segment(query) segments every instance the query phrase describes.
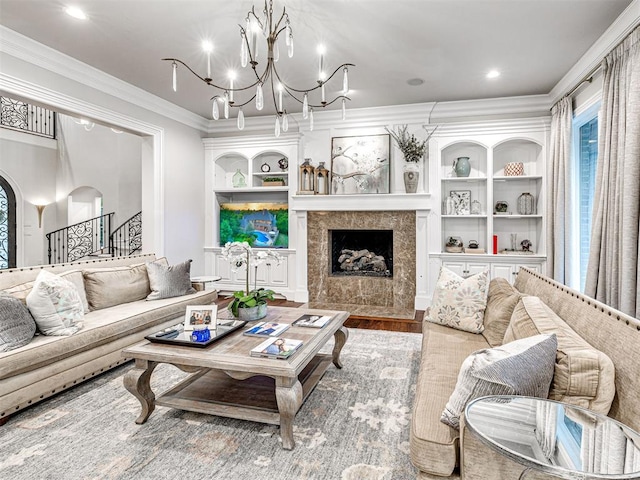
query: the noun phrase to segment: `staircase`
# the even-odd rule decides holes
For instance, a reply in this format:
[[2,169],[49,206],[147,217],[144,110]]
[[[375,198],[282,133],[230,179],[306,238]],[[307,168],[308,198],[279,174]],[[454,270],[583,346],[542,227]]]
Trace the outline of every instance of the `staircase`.
[[138,212],[113,231],[109,236],[109,243],[111,256],[129,256],[142,250],[142,212]]
[[49,264],[58,263],[64,263],[76,261],[86,257],[98,255],[119,256],[128,256],[140,251],[142,247],[142,212],[137,213],[115,229],[112,229],[114,211],[46,234],[48,245],[48,260]]

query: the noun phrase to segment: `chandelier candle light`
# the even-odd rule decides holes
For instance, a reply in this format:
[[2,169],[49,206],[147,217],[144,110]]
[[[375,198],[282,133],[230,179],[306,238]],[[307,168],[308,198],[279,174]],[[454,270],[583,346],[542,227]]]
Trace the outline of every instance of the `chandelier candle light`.
[[[351,99],[347,96],[349,90],[348,67],[356,65],[345,63],[336,68],[331,75],[327,75],[324,64],[326,50],[324,46],[318,47],[318,69],[317,84],[305,89],[295,88],[286,83],[276,67],[279,57],[279,39],[283,37],[289,59],[293,56],[293,31],[285,7],[277,22],[273,15],[273,0],[265,1],[262,19],[257,16],[254,7],[247,14],[244,27],[240,25],[240,63],[243,69],[250,65],[256,80],[245,86],[239,86],[235,83],[236,75],[232,70],[228,74],[228,85],[222,85],[220,80],[213,81],[211,67],[211,54],[214,48],[210,42],[204,42],[203,47],[207,60],[206,76],[201,76],[184,62],[176,58],[165,58],[161,60],[172,62],[172,89],[177,92],[177,68],[180,63],[202,81],[223,93],[212,96],[212,118],[217,121],[220,117],[220,102],[222,105],[224,118],[229,118],[230,108],[238,108],[237,123],[238,129],[242,130],[245,125],[243,107],[254,101],[257,111],[264,109],[264,85],[270,86],[274,105],[276,111],[275,134],[277,138],[281,131],[287,132],[289,124],[288,113],[282,102],[284,93],[302,105],[302,117],[309,121],[309,129],[313,131],[313,109],[328,106],[341,99],[342,119],[346,119],[346,101]],[[326,98],[325,85],[341,70],[343,74],[342,92],[329,102]],[[266,39],[267,47],[266,65],[260,74],[258,70],[258,38],[260,34]],[[247,93],[256,92],[248,99],[236,100],[234,93]],[[310,97],[313,91],[313,96],[319,96],[319,101],[312,102]]]

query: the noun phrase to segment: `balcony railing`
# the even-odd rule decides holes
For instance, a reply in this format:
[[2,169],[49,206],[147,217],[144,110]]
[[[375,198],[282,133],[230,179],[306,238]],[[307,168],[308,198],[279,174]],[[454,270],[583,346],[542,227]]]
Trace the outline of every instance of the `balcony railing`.
[[46,234],[48,242],[48,255],[49,263],[64,263],[74,261],[98,252],[111,253],[108,243],[111,230],[111,224],[114,213],[110,213],[87,220]]
[[0,107],[1,111],[0,122],[0,126],[5,128],[41,136],[51,138],[55,138],[56,132],[56,115],[54,111],[7,97],[0,96]]
[[113,231],[109,237],[109,245],[112,256],[129,256],[142,250],[142,212],[138,212]]

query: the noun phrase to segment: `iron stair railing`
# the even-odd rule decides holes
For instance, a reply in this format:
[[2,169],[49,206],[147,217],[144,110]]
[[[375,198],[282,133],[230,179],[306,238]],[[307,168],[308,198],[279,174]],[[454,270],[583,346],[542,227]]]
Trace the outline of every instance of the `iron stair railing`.
[[112,220],[114,212],[71,225],[46,234],[48,245],[48,257],[49,263],[64,263],[74,261],[92,254],[106,251],[111,254],[111,250],[108,244]]
[[109,236],[109,250],[112,256],[129,256],[142,250],[142,212],[138,212],[127,220],[113,231]]

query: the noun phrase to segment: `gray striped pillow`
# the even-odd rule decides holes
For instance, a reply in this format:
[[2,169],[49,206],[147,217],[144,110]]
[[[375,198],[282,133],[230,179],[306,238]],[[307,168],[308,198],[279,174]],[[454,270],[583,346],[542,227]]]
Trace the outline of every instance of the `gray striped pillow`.
[[192,259],[172,266],[166,266],[158,262],[151,262],[146,265],[148,274],[151,293],[147,296],[147,300],[154,300],[179,296],[195,293],[195,289],[192,287],[190,279],[190,266]]
[[547,398],[554,372],[557,343],[556,335],[541,334],[504,344],[495,348],[476,351],[466,358],[461,367],[455,389],[446,405],[441,417],[442,422],[458,430],[460,418],[467,403],[473,399],[490,395],[521,395],[542,398]]

